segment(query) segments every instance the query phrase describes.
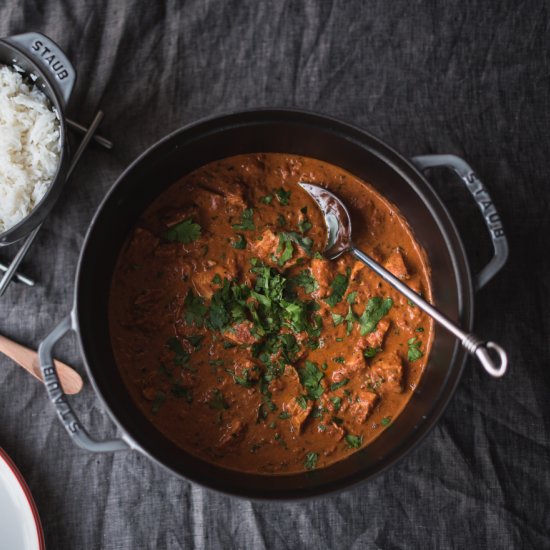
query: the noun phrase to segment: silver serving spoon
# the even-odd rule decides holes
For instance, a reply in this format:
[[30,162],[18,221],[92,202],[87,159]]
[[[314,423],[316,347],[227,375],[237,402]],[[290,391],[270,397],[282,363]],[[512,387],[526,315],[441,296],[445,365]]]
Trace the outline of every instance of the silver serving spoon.
[[[311,184],[300,182],[299,184],[318,204],[324,216],[328,233],[327,244],[322,255],[331,261],[345,252],[349,252],[356,258],[364,263],[409,300],[419,307],[460,340],[464,348],[472,355],[476,356],[486,371],[494,377],[500,377],[507,371],[508,359],[506,351],[494,342],[484,342],[473,334],[468,334],[436,308],[425,300],[372,258],[354,246],[351,239],[352,231],[351,221],[348,210],[338,197],[324,188]],[[498,365],[494,362],[488,350],[494,350],[498,356]]]

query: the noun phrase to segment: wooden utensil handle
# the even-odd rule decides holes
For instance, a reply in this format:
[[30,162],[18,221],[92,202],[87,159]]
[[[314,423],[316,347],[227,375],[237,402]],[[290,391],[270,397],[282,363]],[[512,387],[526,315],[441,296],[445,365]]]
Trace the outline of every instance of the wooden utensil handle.
[[[0,351],[17,363],[39,380],[43,381],[42,375],[40,370],[38,356],[36,352],[17,343],[1,335],[0,336]],[[64,392],[68,394],[75,394],[81,391],[83,384],[82,379],[78,373],[69,366],[59,361],[55,360],[57,370]]]

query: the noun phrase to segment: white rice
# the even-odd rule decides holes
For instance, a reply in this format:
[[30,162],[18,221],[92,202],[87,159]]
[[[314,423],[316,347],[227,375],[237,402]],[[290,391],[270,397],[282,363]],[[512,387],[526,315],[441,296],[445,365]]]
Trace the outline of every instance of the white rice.
[[34,86],[27,85],[20,74],[6,66],[0,65],[0,233],[6,231],[28,215],[45,194],[56,172],[59,163],[61,145],[60,140],[59,121],[46,96]]

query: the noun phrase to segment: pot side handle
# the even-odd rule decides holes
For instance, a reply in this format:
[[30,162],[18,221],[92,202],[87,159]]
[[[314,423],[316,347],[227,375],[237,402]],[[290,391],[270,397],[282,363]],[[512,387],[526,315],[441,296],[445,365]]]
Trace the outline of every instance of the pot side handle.
[[30,57],[42,70],[48,76],[51,83],[55,88],[58,93],[65,109],[68,105],[76,79],[76,72],[74,68],[63,51],[54,41],[42,34],[37,32],[31,32],[12,36],[4,40],[17,47]]
[[110,452],[131,449],[130,445],[122,439],[99,441],[92,438],[82,426],[62,389],[52,355],[53,348],[58,341],[73,328],[71,316],[66,316],[40,344],[38,351],[40,366],[45,384],[51,401],[55,406],[58,416],[76,445],[86,450],[94,452]]
[[442,155],[426,155],[413,157],[412,161],[421,171],[436,167],[446,167],[454,171],[461,179],[473,197],[482,213],[491,238],[494,250],[494,254],[492,258],[476,277],[474,282],[476,290],[483,288],[503,267],[508,259],[509,249],[507,240],[500,217],[485,187],[468,163],[458,156],[447,154]]

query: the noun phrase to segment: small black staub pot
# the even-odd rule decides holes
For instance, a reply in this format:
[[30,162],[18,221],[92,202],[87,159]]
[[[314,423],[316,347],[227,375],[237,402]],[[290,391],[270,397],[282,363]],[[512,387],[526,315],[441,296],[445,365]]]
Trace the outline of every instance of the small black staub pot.
[[[434,304],[466,330],[472,330],[475,290],[485,285],[503,266],[507,257],[507,242],[497,213],[484,187],[466,162],[452,155],[434,155],[407,159],[364,130],[321,115],[296,110],[256,110],[236,113],[200,121],[180,129],[153,146],[128,167],[112,187],[100,206],[87,233],[77,269],[73,310],[41,344],[39,354],[47,388],[61,420],[76,444],[91,451],[104,452],[135,449],[183,478],[231,495],[268,500],[298,499],[322,495],[347,488],[370,479],[393,465],[421,441],[438,420],[455,391],[465,364],[467,353],[452,335],[437,327],[432,350],[424,375],[403,412],[374,442],[345,459],[326,468],[304,473],[272,476],[234,472],[206,462],[187,453],[163,436],[142,414],[133,402],[119,375],[111,347],[108,325],[108,298],[111,278],[121,247],[141,213],[168,186],[192,170],[217,159],[244,153],[275,152],[309,156],[339,166],[371,184],[396,205],[412,227],[416,238],[427,252],[431,264]],[[121,438],[108,441],[97,441],[88,435],[63,394],[52,361],[52,349],[58,339],[71,330],[76,332],[89,378],[106,411],[119,428]],[[495,255],[479,275],[472,276],[461,239],[447,210],[422,173],[423,169],[434,166],[446,166],[456,173],[480,206],[493,242]]]
[[70,160],[67,130],[64,113],[69,103],[76,79],[76,73],[74,68],[58,45],[46,36],[35,32],[31,32],[0,39],[0,65],[6,65],[20,72],[28,81],[36,86],[47,96],[58,119],[61,145],[60,160],[56,173],[45,195],[28,216],[12,227],[0,234],[0,247],[17,242],[27,236],[43,222],[58,198],[65,182]]

